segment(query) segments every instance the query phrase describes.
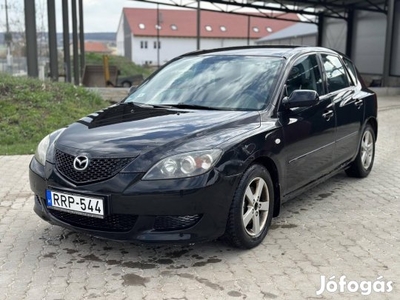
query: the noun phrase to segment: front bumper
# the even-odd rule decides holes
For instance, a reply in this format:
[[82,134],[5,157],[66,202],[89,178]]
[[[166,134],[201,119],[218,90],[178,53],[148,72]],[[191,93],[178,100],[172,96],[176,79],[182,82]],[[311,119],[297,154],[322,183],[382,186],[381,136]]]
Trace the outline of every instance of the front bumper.
[[[206,174],[191,178],[175,180],[141,181],[142,174],[132,173],[120,173],[110,179],[101,182],[77,186],[65,179],[49,162],[44,168],[33,158],[30,165],[30,180],[31,188],[35,195],[34,211],[43,219],[52,224],[61,226],[76,231],[84,232],[94,236],[117,240],[124,240],[144,242],[153,242],[188,243],[215,239],[224,233],[230,207],[234,192],[238,183],[239,175],[226,177],[214,170]],[[55,189],[72,193],[90,196],[105,196],[105,215],[104,219],[82,216],[47,208],[45,198],[46,189]]]

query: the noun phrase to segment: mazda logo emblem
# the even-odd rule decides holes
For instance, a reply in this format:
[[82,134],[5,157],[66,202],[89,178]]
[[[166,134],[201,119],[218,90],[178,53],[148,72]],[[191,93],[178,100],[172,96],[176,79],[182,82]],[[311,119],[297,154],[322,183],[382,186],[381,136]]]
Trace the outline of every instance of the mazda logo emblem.
[[83,171],[88,167],[89,163],[89,158],[86,156],[78,156],[74,159],[73,164],[74,168],[79,171]]

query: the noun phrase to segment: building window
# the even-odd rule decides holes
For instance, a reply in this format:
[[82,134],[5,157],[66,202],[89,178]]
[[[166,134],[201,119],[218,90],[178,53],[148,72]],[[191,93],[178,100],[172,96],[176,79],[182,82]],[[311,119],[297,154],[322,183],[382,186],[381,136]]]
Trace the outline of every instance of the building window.
[[205,27],[206,31],[210,31],[208,32],[212,31],[212,27],[210,25],[206,25]]
[[253,27],[253,31],[257,33],[259,32],[259,28],[257,27]]
[[143,49],[147,49],[148,48],[148,44],[147,41],[141,41],[140,44],[140,48]]
[[161,30],[162,29],[161,25],[157,25],[156,23],[155,28],[157,30]]
[[266,27],[266,31],[270,33],[273,31],[271,27]]
[[176,31],[178,29],[176,25],[174,24],[172,24],[171,27],[172,30]]
[[223,32],[225,32],[227,30],[225,26],[220,26],[220,30]]
[[145,29],[145,25],[142,23],[141,23],[138,25],[141,30]]
[[[153,46],[154,49],[157,49],[157,41],[154,41]],[[158,49],[162,48],[161,47],[161,41],[159,41],[158,44]]]

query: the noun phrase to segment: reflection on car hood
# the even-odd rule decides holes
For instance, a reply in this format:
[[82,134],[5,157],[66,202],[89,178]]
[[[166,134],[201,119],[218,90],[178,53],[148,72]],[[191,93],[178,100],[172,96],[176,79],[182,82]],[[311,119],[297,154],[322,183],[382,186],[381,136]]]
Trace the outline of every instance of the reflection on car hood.
[[[88,116],[69,126],[57,140],[57,149],[69,148],[79,152],[83,151],[113,154],[130,154],[134,155],[149,151],[162,145],[163,151],[168,150],[164,147],[171,148],[187,143],[193,145],[193,141],[206,138],[209,143],[209,137],[215,135],[226,134],[229,129],[248,130],[259,126],[259,112],[231,111],[189,110],[166,109],[162,108],[142,107],[136,105],[118,104],[96,113]],[[224,139],[218,137],[213,139],[213,145],[200,145],[200,147],[214,146]]]

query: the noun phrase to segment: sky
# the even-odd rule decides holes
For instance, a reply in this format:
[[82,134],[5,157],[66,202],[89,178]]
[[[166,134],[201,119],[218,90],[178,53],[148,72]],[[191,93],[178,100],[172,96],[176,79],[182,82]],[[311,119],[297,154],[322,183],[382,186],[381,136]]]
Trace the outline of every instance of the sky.
[[[117,0],[83,0],[84,10],[84,27],[85,32],[116,32],[121,15],[123,7],[139,7],[156,8],[156,4],[150,3],[145,3],[137,1]],[[24,19],[24,0],[0,0],[0,31],[5,31],[6,26],[5,9],[5,1],[8,1],[9,13],[9,22],[11,25],[11,30],[22,30],[24,27],[23,23]],[[36,0],[37,28],[45,27],[47,32],[47,0]],[[57,32],[62,32],[62,0],[55,0],[56,10]],[[163,6],[159,8],[173,8],[171,7]],[[72,29],[70,23],[70,32]]]
[[[122,12],[123,7],[151,7],[155,8],[157,4],[143,3],[137,1],[115,0],[83,0],[84,8],[84,27],[85,32],[116,32],[118,25]],[[61,5],[61,1],[56,1],[57,19],[57,31],[60,32],[62,31]]]

